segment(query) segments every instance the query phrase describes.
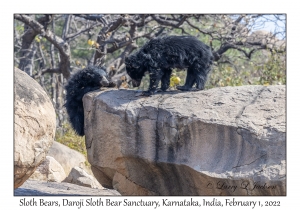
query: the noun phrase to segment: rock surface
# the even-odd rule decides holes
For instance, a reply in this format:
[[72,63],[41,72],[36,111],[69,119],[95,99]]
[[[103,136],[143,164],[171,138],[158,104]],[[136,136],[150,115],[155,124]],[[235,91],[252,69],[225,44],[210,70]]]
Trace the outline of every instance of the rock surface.
[[86,145],[88,153],[88,158],[95,176],[104,187],[114,188],[123,195],[286,195],[286,106],[285,86],[242,86],[240,87],[227,87],[195,92],[184,92],[172,91],[156,94],[151,97],[136,97],[136,91],[130,90],[117,90],[95,91],[84,95]]
[[48,153],[48,156],[46,156],[46,160],[42,163],[30,177],[30,180],[44,181],[53,182],[66,182],[76,184],[82,186],[100,189],[104,189],[102,186],[92,174],[91,169],[85,165],[86,161],[87,161],[84,155],[58,142],[54,141]]
[[73,168],[78,166],[79,167],[84,168],[85,166],[86,159],[84,155],[58,142],[54,141],[53,144],[49,150],[48,154],[47,155],[52,157],[57,161],[60,163],[64,170],[66,175],[68,176],[72,169]]
[[101,196],[103,195],[118,196],[120,195],[117,191],[108,189],[92,189],[88,187],[85,187],[72,184],[63,182],[62,183],[52,182],[46,182],[31,180],[27,180],[22,186],[17,189],[14,190],[14,195],[17,196]]
[[65,182],[76,184],[82,186],[94,188],[101,189],[105,189],[99,183],[96,179],[96,178],[89,174],[81,168],[79,167],[73,167],[71,171],[68,176],[64,181]]
[[14,69],[14,94],[15,98],[14,109],[14,188],[21,186],[44,160],[49,149],[53,142],[55,134],[56,124],[56,117],[54,108],[48,96],[41,86],[34,80],[24,72],[16,68]]
[[66,176],[65,172],[63,168],[54,158],[50,156],[46,156],[45,162],[44,160],[41,165],[40,164],[32,175],[31,175],[29,179],[42,181],[55,182],[63,182],[61,181],[65,180]]

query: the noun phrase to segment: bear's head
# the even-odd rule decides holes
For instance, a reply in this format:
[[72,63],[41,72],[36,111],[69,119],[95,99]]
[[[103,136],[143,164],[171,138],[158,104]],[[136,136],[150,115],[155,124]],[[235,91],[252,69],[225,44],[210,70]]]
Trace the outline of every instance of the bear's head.
[[135,55],[131,55],[133,56],[127,57],[125,59],[126,71],[129,76],[131,77],[132,81],[133,88],[134,87],[139,87],[142,79],[145,73],[141,64],[138,60],[136,56]]

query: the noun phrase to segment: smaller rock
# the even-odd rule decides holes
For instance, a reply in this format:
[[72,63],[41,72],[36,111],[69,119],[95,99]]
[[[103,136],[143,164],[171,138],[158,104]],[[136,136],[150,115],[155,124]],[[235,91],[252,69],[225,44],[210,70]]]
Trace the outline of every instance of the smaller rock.
[[76,185],[64,182],[59,183],[55,182],[47,182],[32,180],[28,180],[19,188],[14,190],[14,196],[104,196],[108,195],[113,196],[118,196],[121,194],[115,190],[107,189],[93,189],[86,187]]
[[83,154],[79,153],[79,152],[72,149],[58,142],[54,141],[52,146],[51,146],[47,155],[52,157],[60,163],[64,170],[67,176],[70,173],[72,168],[78,166],[86,170],[88,169],[84,168],[86,159]]
[[82,186],[94,188],[99,189],[104,189],[104,188],[94,177],[90,175],[80,167],[73,167],[71,171],[67,178],[63,181],[66,182],[76,184]]
[[63,168],[53,157],[47,156],[44,162],[39,166],[38,167],[35,172],[31,175],[29,179],[42,181],[55,182],[62,182],[66,177],[66,175]]

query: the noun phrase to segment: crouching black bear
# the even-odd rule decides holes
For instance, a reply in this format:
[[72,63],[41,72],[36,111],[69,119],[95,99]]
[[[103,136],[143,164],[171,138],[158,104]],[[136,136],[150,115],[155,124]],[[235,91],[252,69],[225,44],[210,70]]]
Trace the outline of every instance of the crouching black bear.
[[66,96],[65,100],[66,100],[65,106],[69,117],[69,120],[73,128],[78,135],[83,136],[84,134],[84,111],[82,97],[88,92],[93,91],[99,89],[104,86],[105,87],[113,87],[115,86],[114,82],[110,81],[107,74],[105,69],[94,66],[90,66],[86,68],[75,73],[70,79],[68,83],[65,87],[66,91]]
[[[213,61],[213,56],[209,46],[200,41],[196,38],[191,36],[170,36],[168,37],[156,38],[151,40],[146,44],[136,53],[125,59],[126,69],[127,73],[131,77],[133,86],[138,87],[146,71],[148,71],[150,76],[150,83],[148,91],[144,91],[143,95],[149,96],[156,91],[159,81],[161,81],[161,90],[166,91],[169,87],[172,68],[177,68],[182,69],[187,68],[187,74],[184,86],[177,86],[178,90],[186,91],[195,90],[203,90],[206,81],[211,68],[211,65]],[[192,87],[196,84],[195,88]]]

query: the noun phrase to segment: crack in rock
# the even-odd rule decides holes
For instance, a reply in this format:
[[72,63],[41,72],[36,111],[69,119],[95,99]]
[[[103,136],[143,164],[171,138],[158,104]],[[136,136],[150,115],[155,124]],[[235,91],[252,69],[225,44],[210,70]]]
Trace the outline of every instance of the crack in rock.
[[250,105],[254,104],[258,98],[260,95],[261,97],[262,92],[266,89],[266,87],[262,87],[261,89],[253,99],[252,101],[243,107],[237,115],[236,120],[236,124],[238,128],[238,122],[237,122],[242,116],[246,108]]
[[251,164],[264,157],[268,155],[266,154],[265,154],[261,156],[249,163],[243,165],[239,165],[232,168],[233,169],[239,168],[240,167],[247,166]]

